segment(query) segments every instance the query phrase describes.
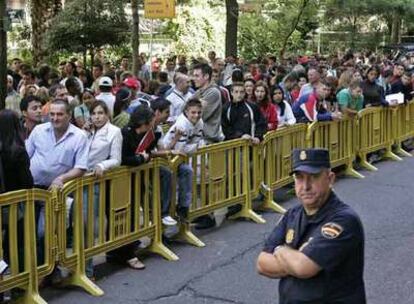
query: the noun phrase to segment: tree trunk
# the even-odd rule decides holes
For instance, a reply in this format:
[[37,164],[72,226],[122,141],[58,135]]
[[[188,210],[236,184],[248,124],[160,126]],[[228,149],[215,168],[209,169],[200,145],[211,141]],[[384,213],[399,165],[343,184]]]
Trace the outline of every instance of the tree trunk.
[[400,43],[401,39],[400,30],[401,32],[401,16],[397,10],[395,10],[392,15],[392,20],[391,35],[391,39],[390,39],[392,44],[396,44]]
[[32,31],[32,38],[33,62],[35,66],[41,62],[46,55],[45,48],[43,44],[44,39],[44,35],[48,28],[49,28],[51,19],[61,10],[62,6],[61,0],[30,0],[30,8]]
[[290,38],[296,29],[299,23],[304,11],[306,8],[309,2],[309,0],[303,0],[300,8],[298,8],[298,13],[297,17],[293,21],[291,30],[285,38],[284,36],[284,39],[282,47],[279,54],[280,58],[280,59],[284,59],[284,55],[286,51],[287,45]]
[[356,36],[358,31],[357,26],[357,22],[358,18],[355,14],[352,18],[352,25],[351,32],[350,43],[351,49],[354,49],[355,47],[356,42],[357,38]]
[[226,0],[226,22],[227,20],[226,27],[225,50],[225,55],[226,57],[230,55],[237,56],[237,48],[238,50],[237,42],[238,26],[239,6],[237,0]]
[[138,75],[139,69],[138,56],[139,58],[139,23],[138,4],[138,0],[131,0],[132,20],[133,24],[132,25],[132,35],[131,39],[132,51],[132,72],[134,75]]
[[0,0],[0,110],[5,109],[5,101],[7,94],[7,33],[4,27],[5,23],[6,11],[6,0]]

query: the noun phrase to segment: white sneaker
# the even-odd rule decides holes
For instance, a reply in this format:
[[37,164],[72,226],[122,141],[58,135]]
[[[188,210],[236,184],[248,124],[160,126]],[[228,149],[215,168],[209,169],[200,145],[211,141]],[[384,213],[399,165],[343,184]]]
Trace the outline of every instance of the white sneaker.
[[8,265],[4,260],[0,259],[0,275],[4,274],[6,271],[8,267]]
[[170,216],[166,216],[162,218],[162,221],[163,225],[170,226],[172,226],[177,225],[177,221],[175,220]]

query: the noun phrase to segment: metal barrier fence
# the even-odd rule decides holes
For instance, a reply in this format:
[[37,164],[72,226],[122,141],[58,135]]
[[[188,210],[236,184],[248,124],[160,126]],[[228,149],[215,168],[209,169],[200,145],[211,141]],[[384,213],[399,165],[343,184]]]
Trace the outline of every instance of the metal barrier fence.
[[400,106],[393,111],[393,115],[392,122],[394,123],[393,130],[394,132],[393,137],[395,141],[396,147],[396,152],[401,155],[409,157],[413,156],[402,148],[402,143],[407,140],[414,137],[414,101],[411,102],[404,106]]
[[359,128],[358,126],[359,133],[358,154],[360,158],[360,162],[361,166],[369,170],[374,171],[379,170],[367,161],[367,154],[381,150],[385,150],[383,157],[389,158],[393,160],[400,160],[402,159],[392,152],[392,146],[394,141],[393,136],[393,110],[386,108],[367,108],[360,111],[358,114]]
[[334,168],[345,165],[345,174],[358,178],[363,178],[364,176],[357,172],[353,167],[353,162],[355,158],[356,148],[354,144],[354,131],[357,126],[357,122],[355,119],[347,118],[339,121],[319,122],[314,122],[308,126],[307,141],[307,147],[324,148],[330,150],[330,157],[331,167]]
[[265,223],[264,219],[253,211],[251,204],[250,161],[249,145],[247,140],[238,139],[202,147],[195,153],[186,160],[177,158],[174,164],[175,177],[180,164],[185,162],[189,164],[193,171],[192,196],[192,201],[188,216],[188,222],[184,223],[180,223],[180,230],[177,238],[185,241],[196,246],[202,247],[206,245],[193,234],[190,228],[189,222],[198,217],[209,214],[216,210],[223,208],[240,204],[242,210],[230,218],[247,218],[259,223]]
[[307,124],[297,124],[297,125],[286,127],[266,134],[262,144],[262,152],[264,157],[263,182],[261,185],[262,190],[265,195],[265,200],[261,207],[264,208],[273,210],[277,212],[284,213],[285,209],[273,201],[273,191],[291,183],[292,182],[292,178],[290,174],[291,170],[291,151],[296,148],[306,148],[306,140]]
[[[193,170],[192,189],[192,201],[187,221],[181,224],[178,238],[197,246],[204,246],[203,242],[192,233],[189,222],[196,218],[230,206],[240,205],[241,210],[231,218],[248,218],[258,223],[265,223],[264,219],[252,210],[252,198],[262,192],[266,197],[261,207],[283,213],[285,209],[273,201],[273,191],[291,183],[291,152],[293,148],[322,147],[330,149],[332,168],[345,165],[347,174],[358,177],[363,177],[353,169],[352,163],[358,154],[361,159],[361,166],[371,170],[377,169],[366,161],[367,154],[385,149],[385,157],[397,160],[401,159],[392,152],[393,143],[397,145],[397,152],[407,156],[412,155],[401,149],[401,142],[414,137],[414,102],[395,108],[370,108],[362,110],[356,119],[347,119],[335,122],[316,122],[310,125],[299,124],[268,133],[260,145],[251,146],[247,140],[234,140],[203,147],[187,158],[177,157],[172,160],[157,159],[142,166],[130,168],[123,167],[107,172],[100,180],[90,175],[66,183],[61,192],[35,189],[0,194],[0,259],[6,259],[10,267],[10,272],[0,278],[0,293],[17,287],[25,290],[23,303],[45,303],[38,293],[38,284],[41,279],[52,273],[56,263],[68,268],[72,274],[65,283],[79,286],[95,296],[102,295],[103,291],[85,276],[86,261],[96,255],[120,248],[145,236],[153,239],[149,251],[159,254],[169,260],[178,260],[177,256],[162,244],[162,231],[160,197],[160,167],[170,167],[176,177],[180,165],[187,162]],[[173,187],[173,203],[171,209],[175,213],[176,187]]]
[[[152,242],[148,250],[158,254],[169,260],[178,260],[177,256],[162,243],[160,205],[159,170],[162,160],[157,160],[141,166],[130,168],[125,167],[113,170],[100,179],[97,179],[93,176],[88,176],[66,183],[61,194],[60,202],[69,202],[73,200],[72,206],[68,203],[62,205],[59,221],[59,237],[60,264],[72,270],[72,275],[65,283],[82,287],[91,294],[97,296],[102,295],[103,291],[87,278],[85,274],[85,261],[96,255],[110,251],[135,242],[145,236],[151,238]],[[73,226],[73,233],[67,233],[67,227]],[[73,214],[72,218],[67,214]]]
[[[35,189],[10,192],[0,195],[0,225],[1,229],[0,238],[0,260],[4,259],[9,265],[9,272],[2,277],[0,275],[0,292],[8,291],[14,288],[20,288],[25,291],[22,300],[25,303],[45,303],[38,293],[39,280],[52,273],[55,263],[55,245],[53,218],[52,193],[44,190]],[[35,206],[38,211],[44,210],[44,240],[39,240],[37,233],[35,212]],[[42,248],[44,254],[41,261],[38,260],[38,252],[37,247]]]

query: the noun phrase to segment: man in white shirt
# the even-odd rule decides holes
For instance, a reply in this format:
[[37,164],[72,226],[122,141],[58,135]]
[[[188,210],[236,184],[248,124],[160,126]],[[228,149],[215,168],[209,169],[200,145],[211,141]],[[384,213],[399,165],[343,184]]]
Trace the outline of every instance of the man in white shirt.
[[112,92],[112,90],[113,82],[111,78],[106,76],[104,76],[100,78],[99,83],[99,92],[101,93],[95,96],[96,100],[101,100],[105,102],[108,107],[110,114],[111,118],[113,115],[113,111],[115,100],[115,96]]
[[170,111],[170,117],[168,118],[168,122],[173,123],[176,121],[177,117],[183,113],[183,109],[187,101],[191,98],[193,94],[189,90],[190,84],[190,80],[188,76],[184,74],[180,73],[176,73],[174,77],[174,82],[175,86],[172,92],[168,95],[166,99],[171,102]]

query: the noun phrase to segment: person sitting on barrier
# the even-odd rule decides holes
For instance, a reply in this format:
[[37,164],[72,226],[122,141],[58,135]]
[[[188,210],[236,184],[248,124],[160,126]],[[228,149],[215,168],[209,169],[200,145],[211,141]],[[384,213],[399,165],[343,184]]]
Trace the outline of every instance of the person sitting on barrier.
[[[85,172],[87,168],[88,152],[87,138],[83,131],[71,124],[71,107],[66,100],[56,99],[50,103],[50,122],[36,126],[30,135],[26,142],[27,151],[30,158],[30,169],[34,179],[35,188],[48,189],[62,189],[64,184],[71,180],[82,176]],[[45,220],[44,207],[36,204],[38,220],[38,235],[41,240],[44,237]],[[38,261],[41,265],[44,260],[43,253],[44,253],[42,241],[38,239]]]
[[[176,122],[170,129],[165,136],[163,142],[164,148],[168,150],[177,150],[187,155],[190,155],[196,152],[198,148],[204,145],[203,122],[201,118],[202,112],[202,105],[200,99],[193,98],[187,102],[184,109],[184,113],[177,118]],[[178,199],[177,214],[181,221],[186,220],[192,199],[192,182],[193,172],[192,167],[188,164],[183,163],[179,165],[177,173],[178,177],[179,194]]]
[[278,120],[278,128],[285,126],[289,126],[294,124],[296,123],[296,119],[294,115],[293,114],[291,106],[285,99],[284,101],[284,97],[283,88],[278,85],[276,85],[270,88],[270,95],[272,99],[273,104],[275,104],[278,117],[277,122]]
[[348,116],[353,117],[361,110],[363,109],[363,97],[362,92],[361,85],[359,81],[352,81],[348,88],[341,89],[337,94],[337,98],[340,108],[341,112]]
[[23,98],[20,103],[20,108],[22,115],[22,119],[21,121],[24,139],[27,139],[35,126],[42,123],[42,105],[41,101],[39,97],[32,95]]
[[384,90],[381,86],[376,83],[376,80],[379,74],[379,70],[376,66],[372,66],[367,70],[366,75],[366,79],[362,82],[361,87],[363,92],[364,102],[364,108],[368,107],[377,106],[389,106],[385,100],[385,95]]
[[[151,157],[165,157],[171,155],[178,155],[185,156],[188,152],[184,151],[188,148],[182,149],[174,149],[175,145],[166,145],[165,138],[161,125],[166,123],[169,116],[171,103],[166,98],[158,98],[151,103],[151,107],[154,112],[154,131],[159,139],[156,148],[151,151]],[[177,209],[177,214],[180,220],[186,220],[188,213],[188,209],[191,202],[192,180],[192,175],[193,173],[191,167],[183,164],[178,167],[179,190],[179,199]],[[165,226],[172,226],[177,224],[176,220],[169,215],[169,208],[171,200],[171,193],[172,173],[168,167],[161,166],[160,171],[161,187],[162,221]],[[174,127],[171,127],[169,131],[173,131]]]
[[222,126],[225,139],[228,140],[239,138],[249,139],[254,144],[259,144],[267,130],[266,121],[259,108],[256,104],[245,101],[245,91],[244,84],[240,82],[233,83],[231,92],[232,96],[232,102],[224,105],[222,112]]
[[[89,149],[88,158],[88,171],[93,172],[96,177],[99,178],[103,176],[104,172],[119,166],[121,163],[122,145],[122,137],[121,130],[117,127],[111,124],[109,120],[110,114],[107,104],[103,101],[96,101],[90,108],[91,118],[91,126],[87,132]],[[98,223],[100,189],[98,182],[94,186],[93,194],[94,226],[94,236],[97,237],[99,221]],[[92,195],[92,193],[88,193],[88,188],[85,186],[84,191],[83,201],[84,219],[86,223],[89,219],[87,218],[88,202],[88,195]],[[86,274],[90,277],[94,277],[92,258],[86,262]]]
[[329,92],[329,89],[327,85],[324,81],[320,81],[313,92],[307,95],[300,97],[298,101],[294,104],[292,109],[298,123],[304,123],[318,121],[324,121],[337,120],[342,118],[342,114],[339,112],[330,112],[325,108],[323,106],[323,101],[326,96]]
[[258,81],[255,86],[254,91],[255,99],[260,109],[260,110],[267,122],[267,131],[277,130],[278,125],[278,116],[277,112],[276,105],[272,103],[269,94],[269,89],[267,85],[264,81]]

